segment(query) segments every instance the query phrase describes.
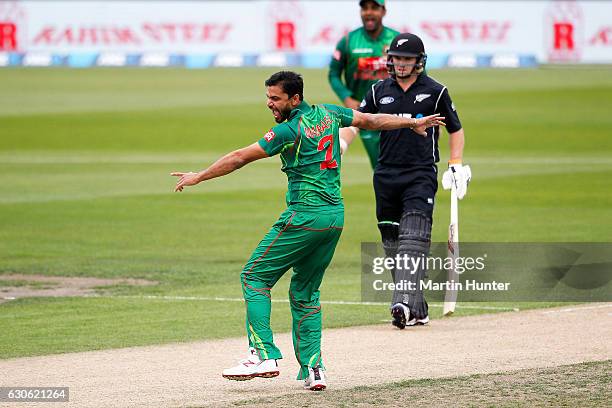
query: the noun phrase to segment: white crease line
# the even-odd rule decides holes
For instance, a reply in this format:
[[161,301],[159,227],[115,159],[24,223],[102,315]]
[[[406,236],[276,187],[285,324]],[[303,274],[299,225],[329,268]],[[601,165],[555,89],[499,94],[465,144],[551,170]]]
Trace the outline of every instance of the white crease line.
[[541,312],[544,314],[567,313],[570,312],[596,309],[607,308],[612,307],[612,303],[609,304],[593,306],[578,307],[570,308],[560,309],[545,311]]
[[[213,297],[185,296],[157,296],[153,295],[133,296],[116,296],[94,295],[87,295],[83,297],[121,298],[136,299],[170,300],[185,300],[208,301],[233,302],[242,302],[245,300],[241,298]],[[338,305],[376,306],[388,306],[389,302],[367,302],[331,300],[332,301],[322,301],[321,304]],[[487,310],[514,311],[519,311],[519,308],[507,307],[464,305],[458,305],[455,307],[464,309]],[[289,303],[289,299],[273,299],[270,301],[277,303]],[[443,307],[443,303],[431,303],[429,307],[441,308]]]

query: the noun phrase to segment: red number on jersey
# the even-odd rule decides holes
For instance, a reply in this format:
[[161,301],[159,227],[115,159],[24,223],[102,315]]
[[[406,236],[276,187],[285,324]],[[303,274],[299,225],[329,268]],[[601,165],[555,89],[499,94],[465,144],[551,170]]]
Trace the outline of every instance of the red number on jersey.
[[[318,151],[326,150],[325,157],[325,161],[319,164],[321,170],[330,169],[334,169],[338,167],[338,163],[333,158],[333,135],[326,135],[319,140],[318,147]],[[326,148],[325,145],[328,141],[329,143]]]

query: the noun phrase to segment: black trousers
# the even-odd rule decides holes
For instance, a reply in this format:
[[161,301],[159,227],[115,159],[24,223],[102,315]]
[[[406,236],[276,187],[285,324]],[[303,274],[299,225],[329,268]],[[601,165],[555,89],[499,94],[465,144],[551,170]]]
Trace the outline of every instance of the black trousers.
[[378,222],[386,221],[399,222],[403,213],[412,210],[420,210],[432,220],[436,192],[438,188],[437,175],[437,170],[434,166],[406,168],[385,166],[379,163],[374,172],[373,181],[376,200],[376,213]]

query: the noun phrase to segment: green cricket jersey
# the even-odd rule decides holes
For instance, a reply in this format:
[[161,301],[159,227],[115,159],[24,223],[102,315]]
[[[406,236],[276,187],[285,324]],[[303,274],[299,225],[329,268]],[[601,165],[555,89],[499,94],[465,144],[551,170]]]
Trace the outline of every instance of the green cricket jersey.
[[[344,36],[338,43],[330,64],[328,78],[332,88],[341,101],[350,96],[358,101],[362,100],[373,83],[388,77],[386,53],[392,40],[399,32],[384,26],[381,34],[375,39],[371,38],[362,26]],[[344,70],[345,85],[342,81],[341,76]]]
[[324,104],[310,106],[303,100],[291,113],[287,121],[272,128],[258,143],[270,156],[280,154],[282,165],[282,171],[287,174],[288,182],[288,189],[286,199],[288,206],[302,205],[309,206],[341,205],[340,178],[341,156],[339,141],[339,128],[352,125],[353,113],[351,109],[333,105]]

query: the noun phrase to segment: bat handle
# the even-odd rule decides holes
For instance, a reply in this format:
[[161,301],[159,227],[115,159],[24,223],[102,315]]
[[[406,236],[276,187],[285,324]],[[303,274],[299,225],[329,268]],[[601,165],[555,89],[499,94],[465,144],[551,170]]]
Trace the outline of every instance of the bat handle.
[[458,200],[455,188],[454,189],[454,185],[451,189],[451,193],[450,214],[450,223],[456,226],[456,227],[458,231]]

